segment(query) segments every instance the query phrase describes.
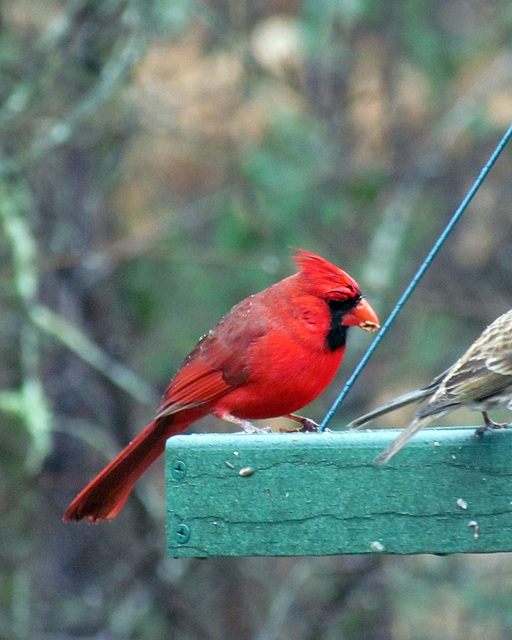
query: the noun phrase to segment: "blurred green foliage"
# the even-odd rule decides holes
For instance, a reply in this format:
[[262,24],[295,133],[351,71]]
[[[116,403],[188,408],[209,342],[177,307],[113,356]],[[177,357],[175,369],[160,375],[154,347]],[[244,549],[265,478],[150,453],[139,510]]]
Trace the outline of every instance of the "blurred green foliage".
[[[21,639],[68,637],[279,640],[287,638],[374,640],[509,638],[512,564],[507,556],[434,558],[217,559],[204,562],[165,560],[163,470],[159,465],[147,474],[118,518],[108,526],[64,526],[60,521],[65,506],[85,484],[151,417],[159,394],[194,343],[240,299],[292,273],[291,247],[314,250],[351,272],[384,319],[512,119],[512,12],[507,2],[481,3],[362,0],[246,3],[149,0],[6,0],[0,3],[0,329],[0,513],[0,637]],[[338,427],[371,405],[428,380],[452,363],[490,321],[509,308],[512,272],[511,155],[506,151],[336,417]],[[368,336],[354,331],[338,381],[305,412],[319,421],[368,342]],[[476,415],[460,412],[452,421],[474,424]],[[408,416],[401,413],[378,426],[399,426]],[[212,418],[193,428],[225,429]]]

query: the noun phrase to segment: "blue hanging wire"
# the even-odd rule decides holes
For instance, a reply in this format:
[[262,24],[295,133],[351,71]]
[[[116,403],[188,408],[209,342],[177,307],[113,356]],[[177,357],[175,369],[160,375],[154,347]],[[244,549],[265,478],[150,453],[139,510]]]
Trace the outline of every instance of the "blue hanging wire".
[[376,349],[382,339],[411,295],[438,252],[487,176],[492,167],[502,152],[512,135],[512,126],[510,126],[466,196],[427,256],[384,324],[379,331],[372,343],[329,410],[320,426],[318,431],[324,431]]

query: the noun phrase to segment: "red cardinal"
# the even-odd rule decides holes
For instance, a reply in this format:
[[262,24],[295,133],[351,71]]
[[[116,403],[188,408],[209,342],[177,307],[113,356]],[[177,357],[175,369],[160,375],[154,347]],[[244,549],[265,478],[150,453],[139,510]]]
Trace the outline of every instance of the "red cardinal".
[[171,436],[181,433],[193,422],[209,414],[233,423],[248,431],[255,430],[249,420],[283,416],[301,424],[303,430],[316,430],[315,422],[292,413],[313,401],[333,379],[344,355],[348,327],[354,325],[371,332],[379,328],[377,316],[372,308],[362,297],[357,283],[347,273],[318,256],[303,250],[298,250],[295,259],[299,272],[240,302],[197,345],[187,357],[170,383],[154,419],[71,503],[64,514],[64,521],[78,521],[86,517],[90,523],[115,517],[123,506],[134,484],[147,468],[163,453],[166,440]]

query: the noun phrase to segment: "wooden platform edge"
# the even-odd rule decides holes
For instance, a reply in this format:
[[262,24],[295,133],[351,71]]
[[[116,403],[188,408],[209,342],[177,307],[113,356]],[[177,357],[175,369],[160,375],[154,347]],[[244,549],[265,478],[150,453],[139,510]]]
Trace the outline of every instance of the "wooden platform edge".
[[397,430],[303,434],[233,435],[229,434],[176,436],[169,439],[166,448],[167,536],[168,553],[171,557],[321,555],[365,553],[480,553],[512,550],[512,431],[506,430],[475,435],[474,429],[456,428],[424,429],[387,464],[381,467],[373,464],[373,458],[397,436]]

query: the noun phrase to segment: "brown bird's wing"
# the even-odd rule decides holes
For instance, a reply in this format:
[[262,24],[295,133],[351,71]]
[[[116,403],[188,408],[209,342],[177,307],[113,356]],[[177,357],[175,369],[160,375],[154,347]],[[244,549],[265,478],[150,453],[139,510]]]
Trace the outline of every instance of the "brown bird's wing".
[[236,305],[232,310],[217,326],[204,336],[185,360],[169,385],[155,418],[171,415],[180,411],[213,402],[247,381],[250,371],[247,361],[247,351],[252,344],[267,333],[264,309],[260,303],[257,294]]
[[418,411],[417,416],[431,415],[453,407],[478,403],[506,392],[512,385],[512,310],[501,316],[485,329],[480,336],[448,372],[437,391],[432,397],[427,405]]
[[402,448],[417,431],[426,426],[434,419],[452,410],[465,405],[471,408],[478,408],[484,411],[503,402],[508,404],[512,391],[512,310],[500,317],[487,327],[461,358],[446,372],[441,380],[438,379],[438,388],[425,406],[418,409],[413,420],[389,446],[375,458],[375,464],[384,464]]

